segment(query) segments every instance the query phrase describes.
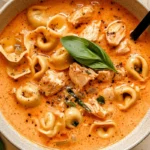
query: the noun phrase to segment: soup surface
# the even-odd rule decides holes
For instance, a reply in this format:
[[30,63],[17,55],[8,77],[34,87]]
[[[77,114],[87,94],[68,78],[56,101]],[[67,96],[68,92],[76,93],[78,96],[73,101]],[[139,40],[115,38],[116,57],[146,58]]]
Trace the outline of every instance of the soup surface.
[[[135,42],[130,39],[130,32],[135,28],[139,21],[123,7],[113,1],[107,0],[99,0],[95,1],[89,0],[46,0],[25,10],[13,19],[0,35],[0,57],[1,61],[0,66],[0,110],[11,125],[22,135],[31,141],[46,147],[51,147],[60,149],[79,150],[91,150],[106,147],[117,142],[129,134],[139,123],[149,109],[150,101],[150,96],[149,92],[150,84],[149,77],[150,55],[150,35],[146,32]],[[98,55],[98,52],[93,52],[94,47],[88,46],[93,42],[100,46],[99,51],[102,51],[103,56]],[[78,52],[72,52],[74,49]],[[88,39],[85,43],[84,39]],[[88,62],[85,58],[88,57]]]

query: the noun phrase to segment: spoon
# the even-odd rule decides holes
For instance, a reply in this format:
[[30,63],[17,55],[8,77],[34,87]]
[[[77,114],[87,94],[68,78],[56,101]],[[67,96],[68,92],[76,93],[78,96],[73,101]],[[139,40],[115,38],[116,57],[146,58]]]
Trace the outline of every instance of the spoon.
[[133,40],[136,41],[139,37],[150,24],[150,10],[148,13],[139,24],[131,33],[130,35]]

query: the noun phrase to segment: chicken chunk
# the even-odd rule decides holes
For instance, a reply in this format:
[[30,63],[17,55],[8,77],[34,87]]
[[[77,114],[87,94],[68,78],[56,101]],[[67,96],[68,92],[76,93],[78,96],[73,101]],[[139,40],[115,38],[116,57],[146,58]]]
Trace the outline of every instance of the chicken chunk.
[[111,82],[114,76],[115,76],[114,72],[105,70],[104,71],[100,71],[99,70],[97,79],[102,82]]
[[74,63],[70,66],[69,71],[69,75],[71,79],[72,82],[80,89],[82,89],[90,80],[94,80],[98,75],[91,69],[90,69],[83,67],[76,63]]
[[89,103],[85,103],[90,109],[92,114],[95,116],[96,116],[101,119],[104,119],[105,118],[107,113],[103,108],[103,107],[99,105],[97,101],[93,98],[89,100]]
[[102,94],[105,99],[108,100],[114,100],[115,96],[113,87],[108,87],[104,89],[101,94]]
[[40,91],[41,92],[45,94],[45,96],[51,96],[55,94],[61,90],[65,85],[66,77],[64,72],[57,72],[53,70],[48,70],[40,81],[39,83]]
[[74,25],[75,26],[79,25],[80,24],[86,23],[91,20],[93,12],[94,12],[94,10],[92,6],[86,6],[84,7],[83,7],[75,11],[68,17],[68,21]]
[[128,40],[127,39],[123,41],[122,41],[118,47],[116,49],[117,54],[118,54],[122,55],[127,53],[130,52],[130,48],[128,44]]
[[91,21],[93,22],[85,28],[81,33],[80,36],[87,39],[91,41],[97,41],[99,38],[100,31],[101,21],[93,20],[95,21]]

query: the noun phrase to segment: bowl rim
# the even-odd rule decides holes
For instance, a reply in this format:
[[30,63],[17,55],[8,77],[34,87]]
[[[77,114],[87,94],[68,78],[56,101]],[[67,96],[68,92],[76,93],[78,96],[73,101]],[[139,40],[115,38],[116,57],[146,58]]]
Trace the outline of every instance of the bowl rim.
[[[124,138],[116,143],[105,148],[102,150],[115,150],[119,148],[123,148],[125,144],[127,147],[122,150],[128,150],[139,144],[141,142],[150,134],[150,125],[149,127],[150,121],[150,108],[144,117],[132,132],[130,133]],[[41,145],[37,144],[33,141],[33,142],[27,139],[17,132],[9,123],[4,117],[1,111],[0,112],[0,133],[2,133],[8,140],[10,142],[15,146],[23,150],[28,150],[26,149],[35,150],[49,150],[45,147],[46,148],[39,146]],[[2,15],[5,11],[7,9],[14,3],[15,3],[19,2],[16,0],[8,0],[0,10],[0,15]],[[139,3],[141,7],[142,7],[148,12],[149,10],[147,6],[144,6],[140,0],[133,0],[138,3]],[[128,144],[126,145],[127,141],[132,144],[128,145]],[[48,149],[55,150],[57,149],[51,148]],[[19,1],[22,2],[26,0],[21,0]],[[140,133],[143,131],[144,129],[144,133]],[[133,140],[129,139],[132,138],[133,138]],[[114,0],[117,1],[118,3],[118,0]],[[17,11],[20,12],[20,10]],[[136,136],[139,135],[140,135],[141,136]],[[9,19],[8,22],[10,21]],[[117,146],[120,145],[119,147]],[[139,130],[139,134],[138,133]],[[11,19],[12,21],[12,18]]]

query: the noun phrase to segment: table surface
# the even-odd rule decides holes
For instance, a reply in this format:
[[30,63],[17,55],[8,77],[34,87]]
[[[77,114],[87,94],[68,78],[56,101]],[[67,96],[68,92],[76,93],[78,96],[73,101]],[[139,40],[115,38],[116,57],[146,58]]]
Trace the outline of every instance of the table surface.
[[[134,148],[131,150],[150,150],[150,134],[146,139]],[[2,136],[0,133],[0,138],[1,136],[4,141],[6,145],[6,149],[9,150],[19,150],[17,148],[12,145],[12,144],[7,141],[8,140],[3,137]],[[150,0],[140,0],[146,7],[147,5],[150,10]],[[8,0],[0,0],[0,7],[4,5],[7,1],[10,1]]]

